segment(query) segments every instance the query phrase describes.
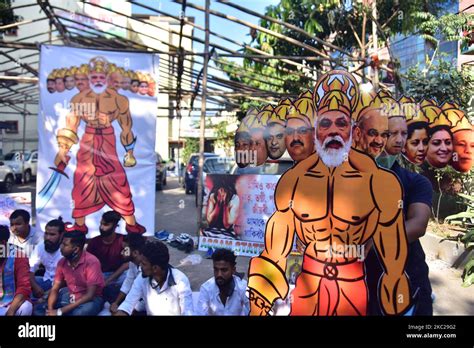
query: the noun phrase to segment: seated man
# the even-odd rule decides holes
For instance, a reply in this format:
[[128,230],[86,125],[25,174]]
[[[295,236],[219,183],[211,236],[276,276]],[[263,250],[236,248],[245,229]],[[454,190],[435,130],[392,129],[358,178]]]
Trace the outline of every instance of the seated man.
[[27,211],[22,209],[18,209],[13,211],[9,217],[11,234],[8,243],[17,247],[17,249],[21,250],[25,253],[27,257],[30,257],[35,247],[42,241],[42,237],[40,233],[33,228],[30,224],[30,213]]
[[145,243],[145,239],[142,235],[136,234],[129,234],[123,238],[123,246],[124,244],[123,252],[125,259],[129,261],[128,265],[129,264],[125,279],[120,289],[120,291],[117,297],[110,307],[110,311],[113,315],[117,311],[119,306],[124,300],[132,287],[133,283],[137,277],[137,276],[141,276],[141,271],[139,267],[141,255],[141,250]]
[[102,294],[104,286],[104,279],[100,267],[100,262],[96,257],[84,250],[84,247],[86,239],[84,233],[77,231],[71,231],[64,234],[61,246],[61,252],[64,257],[59,261],[53,285],[48,298],[48,308],[45,315],[52,316],[70,315],[77,316],[93,316],[98,314],[102,310],[103,304]]
[[201,286],[196,313],[198,315],[248,315],[249,311],[249,302],[246,293],[247,283],[235,275],[236,267],[236,257],[232,251],[225,249],[217,249],[212,256],[214,271],[214,276],[207,281]]
[[142,297],[145,304],[147,315],[193,315],[193,306],[192,293],[188,278],[180,271],[169,265],[169,252],[167,246],[159,240],[155,241],[149,241],[143,246],[140,265],[142,270],[142,276],[136,278],[130,291],[114,315],[119,316],[131,315],[139,301]]
[[125,262],[122,256],[123,242],[123,235],[117,234],[115,231],[121,218],[120,214],[114,211],[108,211],[102,215],[99,229],[100,235],[90,240],[87,247],[87,251],[96,257],[100,262],[105,281],[104,296],[104,300],[110,303],[116,299],[120,290],[120,287],[124,280],[128,266],[128,262]]
[[1,225],[0,230],[0,316],[27,316],[32,314],[32,305],[29,301],[31,290],[28,260],[24,253],[13,246],[8,247],[7,241],[10,239],[10,233],[8,227]]
[[[42,298],[46,292],[50,290],[55,276],[57,265],[62,256],[60,250],[59,251],[62,236],[65,230],[65,225],[60,216],[59,218],[49,221],[46,225],[44,235],[44,241],[39,244],[34,250],[29,260],[30,268],[30,278],[33,295],[37,298]],[[44,265],[45,271],[43,276],[35,276],[35,272],[39,269],[40,265]]]

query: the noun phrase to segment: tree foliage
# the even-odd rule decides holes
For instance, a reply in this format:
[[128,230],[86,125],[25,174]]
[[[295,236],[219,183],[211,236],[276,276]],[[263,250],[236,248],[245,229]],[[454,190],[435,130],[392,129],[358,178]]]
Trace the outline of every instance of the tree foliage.
[[[370,39],[372,32],[371,9],[363,5],[363,1],[333,0],[281,0],[279,4],[267,7],[265,15],[288,23],[305,30],[308,35],[266,19],[261,19],[259,25],[319,50],[340,61],[331,64],[331,68],[355,66],[355,64],[344,59],[345,55],[317,41],[315,37],[337,46],[356,57],[367,57]],[[466,25],[468,18],[463,15],[452,14],[440,17],[449,9],[456,7],[457,0],[413,0],[409,1],[391,0],[377,0],[377,8],[379,29],[383,28],[378,37],[380,42],[379,47],[385,45],[385,39],[392,37],[396,34],[421,34],[425,39],[446,40],[460,40],[459,29]],[[225,64],[221,65],[233,80],[264,90],[270,90],[284,94],[298,94],[312,83],[312,78],[299,76],[297,67],[282,60],[269,59],[261,60],[245,58],[242,67],[237,64]],[[252,29],[250,46],[272,55],[291,56],[316,56],[313,51],[277,38],[265,32]],[[310,69],[315,69],[319,71],[329,64],[328,61],[310,61],[303,63]],[[251,75],[258,75],[263,82],[243,76],[242,68],[251,71]],[[243,98],[244,109],[256,103]],[[244,48],[243,53],[256,54],[250,48]],[[365,43],[366,47],[361,49],[360,42]],[[273,77],[270,80],[265,75]]]
[[429,70],[418,65],[409,69],[406,82],[406,95],[414,97],[415,99],[434,98],[440,103],[446,100],[452,101],[458,103],[465,111],[469,106],[469,102],[474,92],[474,68],[467,66],[459,72],[453,62],[444,59],[440,59],[437,63],[432,66]]

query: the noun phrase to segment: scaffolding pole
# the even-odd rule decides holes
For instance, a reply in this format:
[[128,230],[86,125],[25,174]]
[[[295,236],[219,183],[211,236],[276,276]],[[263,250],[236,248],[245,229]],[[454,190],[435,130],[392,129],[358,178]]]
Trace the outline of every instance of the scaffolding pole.
[[200,132],[199,171],[197,181],[197,212],[198,228],[197,235],[199,236],[202,220],[202,204],[203,196],[202,198],[203,182],[202,178],[203,174],[205,139],[205,126],[206,108],[207,86],[207,70],[209,58],[209,30],[210,22],[209,24],[210,14],[210,0],[206,0],[205,5],[205,40],[204,53],[205,53],[203,65],[202,91],[201,104]]

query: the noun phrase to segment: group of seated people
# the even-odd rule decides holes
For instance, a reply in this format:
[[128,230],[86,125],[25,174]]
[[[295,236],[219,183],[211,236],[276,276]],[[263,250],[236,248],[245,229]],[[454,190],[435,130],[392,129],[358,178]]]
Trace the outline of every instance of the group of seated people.
[[139,315],[248,315],[249,304],[246,294],[247,283],[236,275],[236,257],[233,252],[225,249],[217,249],[213,255],[214,276],[201,285],[197,304],[193,304],[193,295],[189,280],[185,274],[169,264],[169,250],[163,242],[137,234],[122,235],[115,232],[121,217],[116,211],[108,211],[102,215],[99,229],[100,235],[87,241],[85,234],[79,231],[67,231],[61,217],[47,222],[44,232],[37,231],[30,224],[30,215],[27,211],[18,209],[10,214],[10,228],[0,224],[0,315],[77,316],[112,315],[116,316]]

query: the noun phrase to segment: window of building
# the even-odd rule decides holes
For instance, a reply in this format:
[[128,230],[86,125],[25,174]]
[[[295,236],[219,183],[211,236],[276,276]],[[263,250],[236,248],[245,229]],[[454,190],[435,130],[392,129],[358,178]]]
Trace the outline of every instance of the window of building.
[[0,122],[0,129],[5,129],[5,133],[8,134],[17,134],[19,133],[18,126],[18,121],[2,121],[4,122]]

